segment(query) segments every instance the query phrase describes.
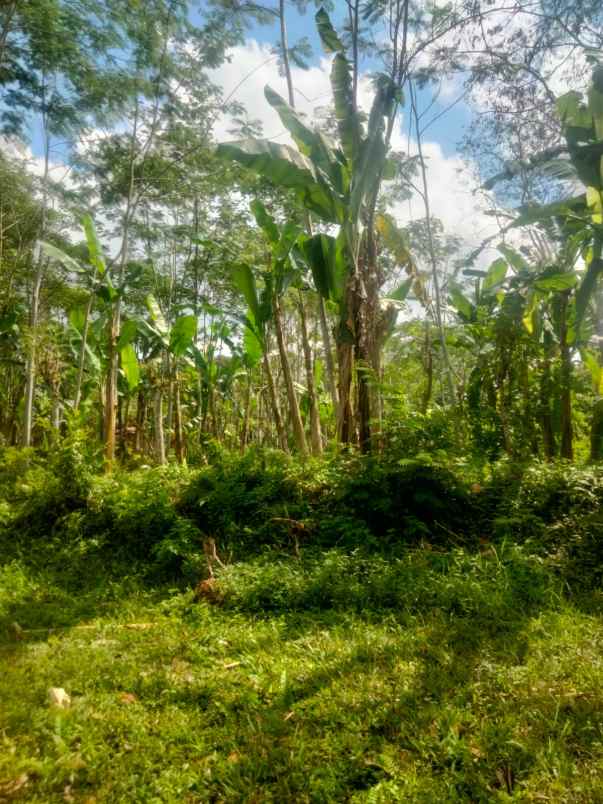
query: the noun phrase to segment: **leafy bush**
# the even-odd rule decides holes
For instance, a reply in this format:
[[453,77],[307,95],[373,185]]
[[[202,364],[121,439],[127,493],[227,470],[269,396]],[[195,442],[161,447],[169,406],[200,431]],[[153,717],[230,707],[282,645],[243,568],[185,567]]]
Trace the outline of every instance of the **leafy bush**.
[[542,560],[519,547],[508,547],[503,550],[472,554],[461,548],[445,553],[412,549],[395,558],[380,556],[364,551],[347,552],[337,549],[307,555],[300,563],[268,552],[253,561],[229,566],[220,573],[219,584],[227,606],[260,614],[264,612],[331,608],[364,611],[391,609],[413,613],[436,609],[460,616],[475,616],[484,624],[498,630],[535,607],[556,600],[559,586]]
[[178,508],[180,513],[190,518],[205,534],[215,536],[227,544],[249,548],[266,543],[287,544],[286,532],[277,526],[275,520],[289,519],[299,521],[310,515],[313,505],[324,489],[320,477],[322,465],[309,462],[304,466],[280,451],[251,449],[242,457],[229,456],[216,465],[200,470],[183,493]]
[[402,541],[409,543],[415,543],[424,539],[439,543],[453,543],[466,540],[470,534],[472,500],[467,491],[450,470],[440,465],[413,460],[404,460],[395,465],[389,465],[372,461],[364,462],[342,482],[336,501],[336,505],[366,524],[374,535],[390,542]]
[[449,456],[459,451],[458,424],[447,410],[434,406],[424,414],[410,407],[402,401],[393,406],[391,414],[384,421],[382,436],[387,452],[399,458],[415,457],[422,453],[438,453]]

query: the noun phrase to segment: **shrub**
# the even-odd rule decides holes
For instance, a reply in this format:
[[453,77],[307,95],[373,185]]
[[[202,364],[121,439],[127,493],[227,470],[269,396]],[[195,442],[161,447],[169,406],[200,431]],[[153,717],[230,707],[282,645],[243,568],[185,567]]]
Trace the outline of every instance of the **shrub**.
[[395,465],[388,465],[369,460],[343,480],[336,504],[360,521],[364,521],[374,535],[381,539],[414,543],[424,539],[439,543],[459,542],[470,538],[472,501],[467,491],[450,470],[440,465],[413,460],[404,460]]

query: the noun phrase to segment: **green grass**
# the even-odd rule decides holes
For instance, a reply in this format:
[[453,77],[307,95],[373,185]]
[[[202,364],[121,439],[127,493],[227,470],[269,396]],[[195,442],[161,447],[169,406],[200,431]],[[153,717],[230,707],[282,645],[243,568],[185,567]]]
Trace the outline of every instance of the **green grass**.
[[[88,587],[74,576],[14,559],[0,570],[0,630],[16,619],[27,631],[25,641],[0,645],[0,800],[108,802],[504,802],[508,801],[603,802],[603,625],[600,602],[591,594],[588,607],[564,596],[562,586],[544,560],[516,547],[478,552],[413,550],[393,560],[334,550],[304,556],[302,562],[270,553],[229,567],[220,579],[225,604],[194,603],[191,593],[167,588],[150,590],[134,577],[113,581],[97,573]],[[64,687],[73,700],[69,710],[52,709],[48,701],[49,687]]]

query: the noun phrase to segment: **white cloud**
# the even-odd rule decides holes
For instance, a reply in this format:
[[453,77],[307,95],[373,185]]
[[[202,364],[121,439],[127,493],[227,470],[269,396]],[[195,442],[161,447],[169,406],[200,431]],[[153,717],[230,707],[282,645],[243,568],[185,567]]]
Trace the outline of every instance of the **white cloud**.
[[[276,66],[277,59],[268,45],[249,39],[245,44],[232,49],[229,54],[231,60],[210,73],[210,77],[223,91],[224,98],[241,103],[246,109],[250,118],[260,120],[263,125],[263,135],[280,142],[288,142],[288,135],[277,114],[264,98],[264,87],[268,85],[287,99],[287,89],[285,77],[279,75]],[[306,70],[293,67],[296,108],[313,120],[319,108],[329,102],[330,96],[329,71],[330,62],[324,58],[319,65]],[[234,138],[228,133],[233,124],[227,116],[222,115],[215,124],[214,135],[218,142]]]
[[[485,205],[474,193],[475,186],[470,165],[459,156],[445,156],[438,142],[427,141],[422,145],[427,165],[427,174],[432,214],[441,219],[447,232],[462,238],[469,249],[475,247],[496,230],[491,217],[484,215]],[[265,136],[280,142],[291,142],[276,113],[263,97],[264,86],[268,84],[285,97],[287,92],[285,79],[278,75],[274,58],[269,47],[249,39],[245,44],[231,50],[231,61],[215,71],[211,77],[223,90],[225,98],[232,93],[232,100],[237,100],[245,106],[250,118],[259,119],[263,124]],[[329,78],[330,60],[322,59],[320,63],[307,71],[294,68],[293,73],[297,108],[313,119],[316,108],[329,104],[331,97]],[[423,200],[416,194],[409,202],[398,204],[393,211],[400,224],[425,217]],[[371,81],[364,75],[359,82],[359,105],[365,110],[369,110],[372,100]],[[410,143],[399,122],[394,132],[392,145],[395,150],[406,152]],[[217,141],[233,139],[228,130],[233,125],[228,118],[223,117],[216,123],[215,134]],[[457,79],[443,83],[441,97],[454,99],[462,87]],[[410,141],[411,153],[416,153],[415,144]]]

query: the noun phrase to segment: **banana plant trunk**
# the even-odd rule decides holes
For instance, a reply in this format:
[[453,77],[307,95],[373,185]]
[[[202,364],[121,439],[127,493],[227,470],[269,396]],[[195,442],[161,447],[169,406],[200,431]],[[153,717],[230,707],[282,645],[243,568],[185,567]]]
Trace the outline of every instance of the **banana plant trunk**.
[[114,304],[108,325],[108,339],[107,368],[105,388],[104,422],[105,452],[105,471],[112,472],[115,454],[115,435],[117,420],[117,393],[118,361],[117,344],[120,322],[120,312],[117,304]]
[[85,309],[82,333],[82,339],[78,359],[78,367],[76,383],[76,388],[74,396],[73,407],[74,411],[78,411],[81,399],[81,395],[85,364],[85,359],[89,326],[90,317],[93,301],[93,297],[91,292]]
[[273,373],[266,350],[263,355],[263,365],[266,376],[269,398],[272,409],[274,421],[276,427],[278,440],[280,447],[284,452],[288,453],[289,451],[287,436],[282,417],[276,391]]
[[240,454],[244,454],[249,438],[249,432],[252,390],[251,372],[248,370],[244,404],[244,417],[240,440]]
[[[591,440],[590,461],[595,462],[603,460],[603,399],[599,395],[594,404],[591,423]],[[595,321],[596,332],[599,337],[599,365],[603,367],[603,286],[599,283],[595,297],[595,308],[596,310]]]
[[142,452],[144,443],[144,430],[146,415],[146,402],[141,385],[138,390],[137,401],[136,422],[135,451],[140,454]]
[[173,384],[173,401],[174,423],[174,429],[175,451],[177,460],[179,464],[185,463],[185,448],[182,421],[182,415],[180,391],[180,384],[177,363],[174,357]]
[[555,436],[551,406],[553,395],[553,386],[551,372],[551,363],[553,346],[551,333],[545,330],[544,335],[544,354],[541,367],[540,380],[540,416],[542,433],[544,457],[547,462],[551,462],[554,458],[556,454],[556,449]]
[[372,448],[371,435],[371,376],[372,372],[371,359],[371,332],[374,328],[375,323],[372,319],[367,292],[367,287],[363,277],[365,266],[360,265],[353,278],[353,322],[357,417],[359,446],[362,453],[370,453]]
[[318,456],[322,454],[322,436],[321,431],[319,409],[314,380],[314,374],[312,354],[311,348],[308,336],[306,313],[302,291],[299,291],[299,306],[302,342],[310,411],[311,442],[312,454]]
[[154,435],[155,457],[158,464],[163,465],[166,463],[165,445],[163,421],[163,393],[161,385],[161,378],[158,376],[156,386],[154,392],[154,403],[153,407],[154,421]]
[[571,357],[571,348],[568,342],[568,312],[569,294],[565,290],[561,295],[560,312],[560,344],[561,366],[560,389],[561,437],[560,456],[568,460],[573,460],[573,427],[572,418],[571,385],[572,366]]
[[280,301],[275,294],[273,302],[273,308],[275,328],[278,346],[289,406],[289,411],[295,440],[297,447],[302,455],[308,455],[308,449],[305,434],[293,381],[291,370],[284,339]]
[[337,415],[338,407],[338,399],[336,379],[331,340],[327,316],[325,301],[322,295],[319,294],[319,314],[320,326],[326,365],[327,377],[334,415]]

